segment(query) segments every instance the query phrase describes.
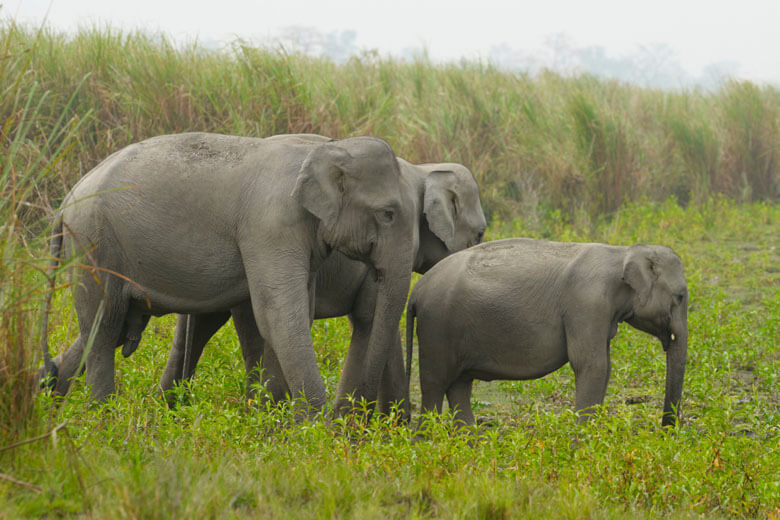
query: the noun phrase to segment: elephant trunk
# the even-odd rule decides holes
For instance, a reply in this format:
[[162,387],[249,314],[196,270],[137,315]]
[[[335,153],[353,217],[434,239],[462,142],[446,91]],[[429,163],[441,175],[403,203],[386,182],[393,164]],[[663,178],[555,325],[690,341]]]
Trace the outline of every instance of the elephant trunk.
[[684,377],[687,354],[688,336],[686,301],[679,308],[673,316],[671,327],[671,340],[666,351],[667,361],[664,409],[662,426],[675,426],[680,412],[680,406]]
[[[377,400],[379,386],[383,372],[393,348],[397,348],[400,336],[399,325],[408,294],[411,280],[413,257],[411,250],[397,247],[398,241],[395,248],[390,244],[384,244],[388,249],[378,248],[373,255],[374,259],[382,258],[391,260],[376,263],[377,290],[376,301],[370,335],[363,363],[361,380],[356,389],[355,398],[364,398],[370,402]],[[353,407],[345,396],[336,403],[336,413],[343,414]]]

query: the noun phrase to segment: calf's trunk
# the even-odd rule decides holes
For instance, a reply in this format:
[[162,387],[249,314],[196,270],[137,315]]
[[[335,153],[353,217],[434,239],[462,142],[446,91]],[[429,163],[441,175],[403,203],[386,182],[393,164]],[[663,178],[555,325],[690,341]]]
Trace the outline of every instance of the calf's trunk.
[[675,426],[680,415],[680,406],[687,354],[688,336],[686,301],[673,316],[672,325],[672,338],[666,351],[667,361],[664,408],[662,426]]

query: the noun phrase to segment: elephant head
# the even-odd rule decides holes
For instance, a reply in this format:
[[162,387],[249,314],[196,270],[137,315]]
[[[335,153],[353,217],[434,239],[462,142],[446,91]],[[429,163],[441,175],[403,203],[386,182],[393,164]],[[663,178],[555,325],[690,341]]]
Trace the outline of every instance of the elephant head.
[[422,215],[420,226],[420,245],[415,263],[415,271],[423,274],[443,258],[455,252],[480,243],[486,228],[486,222],[480,201],[478,187],[471,172],[464,166],[456,163],[426,164],[416,166],[401,162],[402,168],[417,168],[423,172],[424,179],[423,184],[424,189]]
[[360,393],[375,401],[381,373],[398,332],[398,326],[409,289],[415,251],[419,240],[411,188],[401,175],[398,161],[389,146],[383,141],[373,138],[359,137],[321,144],[310,153],[303,163],[292,196],[321,222],[317,233],[327,248],[336,250],[353,259],[362,261],[373,267],[378,289],[372,331],[365,360],[365,386]]
[[623,280],[633,292],[632,301],[632,313],[626,321],[638,329],[653,335],[661,341],[667,360],[663,426],[673,426],[678,415],[684,377],[688,342],[687,310],[688,300],[688,291],[681,260],[671,249],[661,246],[634,245],[629,248],[623,266]]

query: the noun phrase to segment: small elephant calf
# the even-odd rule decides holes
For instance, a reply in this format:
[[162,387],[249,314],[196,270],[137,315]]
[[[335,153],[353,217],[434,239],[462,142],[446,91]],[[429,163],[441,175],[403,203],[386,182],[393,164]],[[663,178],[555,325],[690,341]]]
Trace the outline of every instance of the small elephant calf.
[[516,238],[483,243],[449,256],[432,268],[413,288],[407,310],[407,378],[410,374],[414,323],[417,318],[422,411],[441,411],[445,393],[458,419],[470,425],[475,422],[470,402],[473,380],[519,380],[539,378],[570,362],[575,375],[576,410],[585,410],[603,402],[610,374],[610,341],[616,335],[618,323],[623,321],[660,339],[667,358],[663,426],[673,426],[678,416],[687,354],[687,313],[688,291],[680,258],[668,247],[643,245],[615,246],[592,243],[565,243]]

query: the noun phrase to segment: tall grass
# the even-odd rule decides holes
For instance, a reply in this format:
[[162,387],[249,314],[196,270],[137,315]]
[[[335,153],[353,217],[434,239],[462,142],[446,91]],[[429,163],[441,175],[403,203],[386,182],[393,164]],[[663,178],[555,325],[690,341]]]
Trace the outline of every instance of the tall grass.
[[[41,276],[45,265],[43,241],[33,235],[46,228],[43,218],[48,212],[48,193],[41,191],[41,184],[51,178],[58,176],[80,127],[78,119],[72,112],[73,92],[68,99],[60,100],[57,95],[43,89],[31,66],[34,49],[23,47],[7,34],[0,34],[0,77],[11,79],[0,87],[0,396],[0,439],[13,440],[23,431],[32,412],[38,349],[34,347],[38,334],[39,305],[47,288],[46,276]],[[81,116],[90,117],[89,110]]]
[[777,145],[780,141],[780,108],[778,104],[778,91],[763,91],[754,85],[747,83],[731,83],[724,89],[723,110],[721,116],[725,134],[723,144],[723,166],[716,180],[716,188],[729,195],[756,200],[774,200],[780,195],[780,186],[778,186],[778,170],[780,158],[780,149]]
[[[86,113],[95,114],[81,126],[78,149],[68,158],[60,176],[43,180],[40,190],[57,201],[74,181],[100,160],[122,146],[156,134],[187,131],[209,131],[260,136],[291,132],[314,132],[337,137],[370,133],[387,139],[399,155],[415,162],[450,160],[468,165],[478,177],[487,214],[498,218],[535,217],[553,208],[561,208],[566,216],[580,212],[592,216],[615,211],[623,202],[644,199],[660,202],[672,194],[682,203],[701,202],[717,192],[741,200],[776,200],[780,194],[779,146],[780,90],[732,80],[716,91],[658,91],[587,76],[563,77],[547,71],[536,77],[508,73],[483,63],[433,65],[423,58],[408,63],[367,53],[338,66],[329,61],[271,49],[258,49],[238,40],[220,52],[192,46],[177,47],[161,36],[118,32],[108,28],[85,30],[71,37],[48,31],[37,37],[31,31],[6,23],[0,30],[5,44],[27,54],[26,71],[18,60],[6,65],[0,88],[29,92],[36,81],[39,93],[50,92],[53,100],[43,105],[31,141],[44,140],[59,115],[83,119]],[[70,107],[63,105],[75,95]]]

